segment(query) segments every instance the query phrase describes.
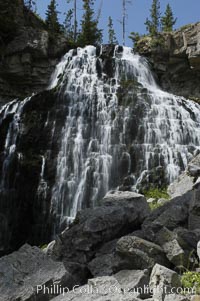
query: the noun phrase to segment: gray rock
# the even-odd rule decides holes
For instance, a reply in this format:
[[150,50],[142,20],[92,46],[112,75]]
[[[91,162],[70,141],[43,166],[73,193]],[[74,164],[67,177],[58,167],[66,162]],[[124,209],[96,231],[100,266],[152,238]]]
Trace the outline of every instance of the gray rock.
[[199,262],[200,260],[200,240],[197,245],[197,254],[199,258]]
[[170,184],[167,190],[167,191],[171,198],[176,198],[174,197],[180,196],[191,190],[192,190],[194,182],[194,177],[192,177],[185,172],[179,176],[177,180]]
[[122,289],[126,292],[135,292],[135,296],[139,298],[144,298],[144,296],[147,297],[147,293],[145,291],[145,287],[147,287],[149,283],[149,275],[148,270],[123,270],[114,275],[115,279],[116,278],[120,285]]
[[171,262],[176,266],[185,266],[185,265],[187,262],[187,257],[184,251],[180,245],[179,242],[181,240],[176,233],[173,232],[164,227],[157,233],[157,241],[159,244],[163,249],[166,254],[166,256],[170,262]]
[[190,161],[186,170],[188,174],[192,177],[196,178],[200,176],[200,154],[197,155]]
[[199,33],[200,27],[200,22],[193,24],[189,24],[186,26],[170,33],[161,33],[160,37],[164,42],[156,48],[152,48],[151,38],[149,37],[140,40],[137,44],[137,52],[147,57],[150,61],[159,79],[159,82],[163,89],[169,92],[170,91],[174,94],[184,96],[188,98],[199,100],[200,94],[199,79],[200,81],[200,64],[199,41],[200,37]]
[[169,202],[169,200],[164,198],[160,198],[159,200],[158,198],[157,204],[162,205],[163,205],[168,202]]
[[139,299],[135,298],[132,293],[129,292],[125,293],[123,292],[121,287],[119,283],[116,279],[116,278],[112,276],[110,277],[101,277],[88,280],[88,284],[84,286],[80,287],[73,291],[71,291],[63,296],[61,295],[53,299],[53,301],[69,301],[73,300],[80,301],[114,301],[139,301]]
[[113,192],[115,193],[108,194],[103,201],[101,206],[93,209],[86,209],[77,214],[74,224],[68,229],[63,232],[53,248],[53,253],[56,258],[62,257],[69,261],[73,261],[81,263],[89,263],[91,260],[101,247],[105,243],[116,238],[124,235],[136,229],[140,228],[143,221],[149,214],[150,210],[144,196],[136,194],[132,192]]
[[176,301],[190,301],[190,297],[184,296],[185,295],[175,294],[169,294],[165,296],[164,301],[173,301],[171,300]]
[[188,224],[189,209],[189,205],[192,197],[193,197],[193,191],[188,191],[188,192],[181,196],[175,198],[171,200],[162,206],[156,209],[147,217],[142,225],[142,229],[145,234],[147,239],[153,242],[156,242],[156,236],[159,231],[164,227],[165,227],[170,230],[173,230],[178,228],[179,226],[187,228]]
[[151,289],[152,291],[153,289],[153,299],[156,301],[164,301],[165,297],[169,292],[170,294],[172,288],[176,290],[176,288],[180,288],[181,284],[180,279],[177,273],[165,267],[158,264],[156,264],[153,268],[150,278],[150,282],[149,285]]
[[189,210],[189,219],[188,224],[189,230],[191,230],[200,229],[200,196],[199,198],[200,192],[200,185],[196,185],[198,186],[195,186],[193,197],[191,199]]
[[168,261],[167,260],[164,252],[161,247],[155,244],[140,238],[133,236],[125,236],[120,239],[117,244],[116,250],[119,256],[126,259],[129,263],[130,264],[130,268],[135,269],[145,269],[152,268],[155,264],[156,262],[161,264],[168,265]]
[[147,198],[147,203],[153,203],[157,200],[154,198],[149,198],[148,200]]
[[32,300],[50,300],[54,296],[51,294],[44,294],[44,288],[46,289],[51,288],[54,284],[61,286],[69,286],[69,287],[73,285],[71,274],[67,272],[63,264],[59,262],[55,262],[50,258],[45,255],[43,251],[36,247],[32,247],[26,244],[17,251],[7,256],[0,258],[0,285],[1,289],[0,300],[2,301],[21,300],[25,301]]

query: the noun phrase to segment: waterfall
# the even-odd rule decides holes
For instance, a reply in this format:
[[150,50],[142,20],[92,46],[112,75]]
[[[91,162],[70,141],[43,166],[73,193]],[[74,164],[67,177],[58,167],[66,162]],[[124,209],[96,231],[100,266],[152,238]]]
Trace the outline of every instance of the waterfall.
[[[2,147],[3,151],[2,155],[3,157],[3,161],[1,173],[0,188],[0,193],[2,193],[10,188],[9,177],[10,165],[15,154],[16,148],[16,144],[18,136],[20,129],[21,115],[23,111],[24,106],[31,98],[32,97],[27,97],[29,98],[26,98],[22,101],[17,100],[17,99],[12,101],[9,103],[3,106],[0,111],[0,127],[2,124],[6,119],[11,117],[11,122],[10,120],[9,125],[5,140],[4,146]],[[21,159],[21,153],[17,153],[18,159]]]
[[99,57],[94,46],[88,46],[83,49],[78,48],[76,53],[73,49],[67,53],[56,69],[49,88],[57,88],[59,96],[66,105],[66,118],[65,125],[62,130],[62,140],[57,160],[56,180],[52,192],[52,210],[55,214],[57,219],[57,228],[73,219],[80,208],[95,206],[108,190],[117,187],[122,182],[124,177],[129,176],[131,180],[133,190],[148,182],[152,182],[156,174],[158,182],[165,179],[166,183],[172,182],[186,166],[196,150],[200,148],[200,106],[193,102],[163,91],[157,85],[145,59],[133,53],[131,49],[126,47],[116,47],[108,69],[112,76],[107,75],[102,52]]

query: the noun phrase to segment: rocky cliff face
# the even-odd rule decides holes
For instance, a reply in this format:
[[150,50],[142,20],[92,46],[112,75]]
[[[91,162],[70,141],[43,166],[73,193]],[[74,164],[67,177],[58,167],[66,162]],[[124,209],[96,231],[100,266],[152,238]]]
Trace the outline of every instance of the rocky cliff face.
[[[15,0],[12,8],[14,11],[10,13],[10,2],[6,1],[1,5],[1,9],[0,23],[3,23],[2,28],[5,28],[5,19],[9,25],[13,21],[12,25],[7,28],[5,32],[0,29],[0,103],[3,103],[18,97],[23,98],[33,93],[42,91],[46,88],[53,70],[59,59],[68,49],[68,47],[65,39],[62,35],[57,37],[53,42],[50,38],[45,26],[44,22],[31,12],[27,11],[21,0]],[[9,15],[11,19],[13,13],[13,19],[9,21]],[[4,18],[8,15],[7,19]]]
[[191,24],[184,27],[171,33],[162,33],[156,38],[152,40],[150,37],[143,37],[138,43],[136,49],[140,54],[146,56],[152,64],[153,70],[157,75],[159,83],[165,91],[170,91],[177,95],[181,95],[198,101],[200,98],[200,88],[199,84],[200,78],[200,22],[195,24]]

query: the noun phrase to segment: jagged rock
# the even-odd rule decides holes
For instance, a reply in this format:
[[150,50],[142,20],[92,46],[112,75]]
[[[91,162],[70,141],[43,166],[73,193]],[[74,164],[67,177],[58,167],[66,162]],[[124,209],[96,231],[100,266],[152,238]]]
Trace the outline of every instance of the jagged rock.
[[[47,87],[52,71],[60,58],[69,48],[64,35],[58,35],[54,41],[51,41],[44,22],[33,13],[29,11],[25,8],[22,0],[18,0],[15,8],[14,15],[13,26],[14,31],[9,38],[4,38],[4,35],[1,35],[0,44],[1,55],[0,62],[0,105],[3,103],[18,97],[23,98],[30,95],[34,92],[39,92],[43,90]],[[9,8],[10,4],[8,1],[4,1],[4,9],[1,10],[1,14],[5,13]],[[6,28],[6,22],[0,27]]]
[[58,254],[67,260],[72,261],[76,261],[82,263],[88,263],[101,246],[107,242],[130,232],[140,227],[145,218],[149,214],[150,210],[144,197],[141,195],[136,194],[132,192],[114,192],[108,194],[102,202],[102,205],[93,209],[87,209],[78,213],[74,223],[71,227],[63,232],[60,236],[60,241],[57,240],[53,250],[54,254]]
[[192,177],[185,172],[183,172],[178,178],[178,179],[174,181],[174,182],[170,184],[167,190],[167,191],[171,198],[176,198],[174,197],[180,196],[186,193],[187,192],[192,190],[194,182],[194,177]]
[[200,29],[200,23],[193,24],[190,24],[179,29],[171,33],[161,33],[157,39],[158,46],[156,47],[153,38],[147,37],[142,38],[137,44],[137,51],[141,54],[146,56],[150,61],[161,85],[164,89],[177,95],[181,95],[199,101],[200,95],[199,83],[200,77],[200,56],[199,45],[200,37],[199,33]]
[[116,250],[119,256],[129,262],[130,266],[130,268],[135,269],[146,269],[151,268],[157,263],[168,265],[168,262],[165,256],[164,252],[161,247],[155,244],[143,239],[139,238],[135,236],[125,236],[120,239],[117,243]]
[[197,229],[190,231],[187,229],[179,227],[180,228],[175,229],[174,232],[175,233],[180,237],[181,241],[181,243],[179,239],[179,242],[183,249],[187,251],[187,253],[189,253],[193,250],[196,249],[197,244],[200,239],[200,229]]
[[186,255],[184,251],[180,245],[178,240],[180,240],[180,239],[177,234],[174,233],[170,231],[166,228],[164,226],[157,234],[157,241],[159,244],[163,249],[169,261],[173,263],[176,266],[184,266],[187,261],[186,259]]
[[149,295],[145,290],[149,283],[149,275],[148,270],[123,270],[114,275],[115,279],[116,278],[120,285],[123,291],[128,292],[134,292],[136,297],[144,299],[143,298],[145,297],[146,299]]
[[160,198],[159,200],[158,198],[157,204],[159,205],[163,205],[169,201],[169,200],[164,198]]
[[175,272],[165,267],[158,264],[156,264],[153,268],[150,278],[150,282],[149,285],[151,289],[152,291],[153,289],[153,297],[154,301],[164,301],[166,295],[171,293],[171,289],[181,288],[181,282],[178,274]]
[[81,301],[104,301],[108,300],[113,301],[139,301],[140,299],[135,298],[131,292],[126,292],[124,293],[119,283],[115,277],[111,276],[112,277],[101,277],[88,280],[88,284],[84,286],[76,288],[76,290],[72,291],[71,291],[63,296],[61,295],[53,299],[53,301],[68,301],[72,300]]
[[171,300],[176,301],[190,301],[190,297],[184,296],[185,295],[175,294],[169,294],[165,296],[164,301],[173,301]]
[[146,238],[147,239],[151,241],[156,241],[156,236],[158,232],[159,231],[164,227],[165,227],[170,230],[174,230],[180,226],[185,226],[185,228],[187,228],[188,222],[189,210],[189,206],[191,199],[193,196],[193,191],[188,191],[188,192],[181,196],[175,198],[171,200],[162,206],[156,209],[147,217],[142,225],[142,230],[144,231]]
[[188,224],[189,230],[191,230],[200,229],[200,196],[199,198],[200,192],[200,186],[199,184],[195,186],[193,196],[190,203],[189,212],[189,219]]
[[49,294],[43,295],[43,288],[51,288],[55,283],[60,286],[63,287],[67,286],[71,288],[75,284],[74,280],[73,275],[65,269],[63,263],[59,262],[55,262],[50,258],[45,255],[43,251],[36,247],[32,247],[26,244],[17,251],[7,256],[0,258],[0,283],[1,291],[0,300],[2,301],[21,300],[25,301],[32,300],[49,300],[53,298],[53,295]]

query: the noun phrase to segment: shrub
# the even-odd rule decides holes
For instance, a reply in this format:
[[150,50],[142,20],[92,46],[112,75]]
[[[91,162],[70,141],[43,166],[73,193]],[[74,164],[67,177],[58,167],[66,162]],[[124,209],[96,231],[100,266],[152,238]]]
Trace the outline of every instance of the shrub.
[[195,290],[197,294],[200,293],[200,273],[198,272],[190,271],[188,271],[184,273],[183,274],[181,278],[181,281],[184,288],[195,289]]

